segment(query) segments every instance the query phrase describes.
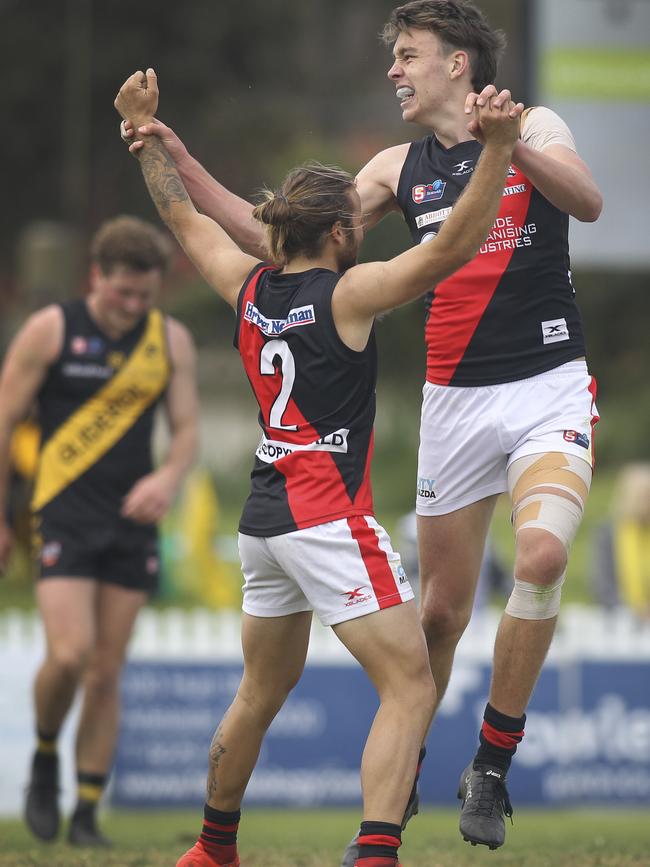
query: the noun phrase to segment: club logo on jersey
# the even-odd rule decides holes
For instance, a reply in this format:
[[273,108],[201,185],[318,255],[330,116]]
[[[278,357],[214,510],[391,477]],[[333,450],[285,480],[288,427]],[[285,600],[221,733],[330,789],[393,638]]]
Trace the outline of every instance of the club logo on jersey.
[[61,543],[57,541],[51,541],[44,545],[41,552],[41,562],[43,566],[48,567],[54,566],[59,559],[62,548]]
[[574,443],[586,449],[589,449],[590,442],[587,434],[572,430],[564,430],[563,437],[565,441]]
[[507,177],[510,178],[514,177],[517,175],[517,171],[511,164],[508,169]]
[[458,163],[453,166],[452,176],[456,177],[459,176],[464,176],[470,174],[474,171],[473,160],[465,160]]
[[434,499],[438,496],[435,491],[435,479],[431,479],[422,477],[418,477],[417,486],[417,496],[427,499]]
[[541,325],[544,345],[562,341],[569,340],[570,338],[569,332],[565,318],[543,321]]
[[434,182],[423,184],[418,184],[412,188],[412,195],[413,201],[417,204],[421,204],[440,200],[444,193],[447,183],[438,178]]
[[120,368],[124,364],[126,357],[122,352],[117,351],[113,351],[108,354],[107,358],[107,362],[108,366],[116,370]]
[[420,240],[420,244],[426,243],[436,237],[438,233],[437,231],[432,231],[425,233]]
[[449,207],[416,216],[416,224],[417,228],[422,228],[429,225],[445,221],[451,213],[453,208]]
[[103,340],[98,337],[85,338],[81,336],[74,336],[70,342],[70,348],[73,355],[84,355],[95,356],[100,354],[103,350],[105,345]]
[[278,335],[291,328],[315,323],[315,314],[313,305],[308,305],[301,307],[291,309],[285,319],[268,319],[257,309],[251,301],[247,302],[244,314],[244,319],[254,325],[266,335]]
[[348,598],[345,603],[345,607],[348,607],[368,601],[372,599],[372,594],[368,592],[368,588],[362,585],[362,586],[354,588],[348,591],[344,591],[341,595]]

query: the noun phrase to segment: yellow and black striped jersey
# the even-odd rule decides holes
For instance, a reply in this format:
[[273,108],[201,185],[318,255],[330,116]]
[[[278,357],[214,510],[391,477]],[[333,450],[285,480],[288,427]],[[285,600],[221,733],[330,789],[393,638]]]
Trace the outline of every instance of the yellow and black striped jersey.
[[166,338],[164,316],[154,308],[130,332],[115,340],[107,336],[94,321],[84,300],[62,303],[65,323],[64,341],[61,354],[51,367],[38,395],[38,418],[42,433],[39,463],[32,506],[35,512],[65,520],[92,523],[117,515],[125,495],[136,481],[152,470],[151,444],[154,410],[169,381],[171,368]]

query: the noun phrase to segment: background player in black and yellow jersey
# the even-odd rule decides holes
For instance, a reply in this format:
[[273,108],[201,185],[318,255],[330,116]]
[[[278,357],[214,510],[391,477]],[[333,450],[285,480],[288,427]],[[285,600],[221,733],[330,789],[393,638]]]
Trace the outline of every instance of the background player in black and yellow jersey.
[[[236,697],[217,730],[211,746],[204,828],[199,840],[177,865],[238,867],[236,840],[242,798],[267,729],[303,670],[314,610],[366,669],[378,692],[381,703],[365,747],[361,771],[365,813],[359,836],[358,867],[396,867],[402,818],[435,702],[435,689],[410,585],[385,532],[374,520],[369,478],[376,374],[374,316],[425,293],[432,275],[442,278],[471,257],[496,215],[523,105],[514,106],[507,91],[476,113],[469,126],[486,136],[486,145],[472,182],[439,237],[390,261],[354,266],[363,234],[361,203],[352,177],[341,170],[316,165],[293,170],[280,189],[255,211],[256,218],[269,226],[269,245],[277,270],[242,252],[219,225],[196,211],[164,146],[153,136],[146,141],[139,160],[149,191],[160,213],[202,273],[237,314],[236,344],[259,407],[262,436],[240,525],[239,546],[245,580],[242,633],[244,672]],[[152,69],[132,75],[118,93],[116,108],[138,126],[151,120],[158,101],[157,79]]]
[[[0,383],[0,505],[5,499],[11,433],[36,401],[41,432],[41,446],[33,500],[36,552],[41,570],[36,593],[46,635],[46,657],[37,674],[34,689],[38,745],[34,755],[26,805],[26,821],[36,837],[53,840],[59,829],[57,736],[79,687],[84,692],[76,745],[79,799],[69,828],[69,841],[81,845],[103,845],[108,842],[96,827],[95,810],[109,771],[118,728],[120,673],[137,612],[156,588],[158,572],[157,522],[164,515],[194,457],[196,448],[197,408],[194,347],[186,328],[153,307],[170,259],[169,243],[156,228],[134,217],[120,217],[103,224],[92,242],[88,297],[47,307],[31,316],[15,338],[7,354]],[[163,402],[171,430],[166,460],[154,470],[151,451],[154,411]],[[11,543],[9,527],[0,522],[0,570],[6,561]]]
[[[444,281],[431,276],[426,322],[427,367],[421,420],[416,497],[421,585],[421,614],[440,702],[445,694],[457,645],[470,619],[485,543],[497,496],[507,491],[512,501],[515,536],[514,587],[498,630],[490,692],[480,733],[480,748],[461,778],[461,833],[466,840],[496,848],[505,840],[504,814],[512,810],[504,782],[514,753],[524,733],[525,712],[554,633],[571,542],[580,524],[591,479],[595,384],[587,369],[581,320],[571,279],[568,239],[569,216],[587,222],[598,219],[603,199],[565,123],[550,109],[538,106],[525,111],[495,224],[473,260]],[[407,142],[379,152],[358,174],[357,185],[368,228],[390,211],[402,211],[416,245],[436,237],[473,173],[482,148],[481,136],[467,129],[467,112],[495,95],[494,80],[505,41],[471,0],[414,0],[394,9],[384,32],[385,43],[393,48],[394,62],[388,72],[405,121],[420,124],[432,132],[418,142]],[[158,135],[177,165],[189,194],[202,212],[215,218],[246,251],[263,256],[264,237],[251,215],[251,207],[217,182],[190,154],[172,130],[156,120],[139,132]],[[354,846],[344,856],[342,867],[352,867]],[[405,818],[417,807],[415,790]]]

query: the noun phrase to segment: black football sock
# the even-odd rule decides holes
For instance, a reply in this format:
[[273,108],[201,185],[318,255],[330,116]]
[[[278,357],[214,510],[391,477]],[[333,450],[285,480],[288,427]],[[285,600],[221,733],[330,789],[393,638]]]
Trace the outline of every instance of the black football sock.
[[485,710],[483,723],[479,737],[480,745],[474,760],[474,767],[485,766],[490,766],[503,771],[504,775],[507,773],[516,750],[523,737],[526,718],[525,714],[517,718],[506,715],[498,711],[488,703]]
[[228,863],[235,860],[237,853],[237,833],[242,811],[225,812],[215,809],[206,804],[204,808],[204,821],[202,831],[199,839],[207,852],[219,862]]

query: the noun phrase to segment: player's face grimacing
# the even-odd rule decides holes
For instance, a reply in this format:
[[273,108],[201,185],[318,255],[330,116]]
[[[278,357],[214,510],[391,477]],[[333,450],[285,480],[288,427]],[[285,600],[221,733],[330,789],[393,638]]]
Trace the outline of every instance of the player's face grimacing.
[[394,63],[386,74],[396,87],[396,95],[400,102],[404,121],[426,123],[431,111],[439,108],[446,101],[449,82],[450,57],[444,50],[438,37],[429,31],[421,29],[413,29],[399,33],[393,47]]
[[93,272],[91,280],[92,290],[97,300],[97,309],[107,327],[118,334],[127,332],[137,324],[153,305],[162,281],[162,276],[158,268],[143,272],[134,270],[125,265],[116,265],[109,274],[105,274],[98,268]]

